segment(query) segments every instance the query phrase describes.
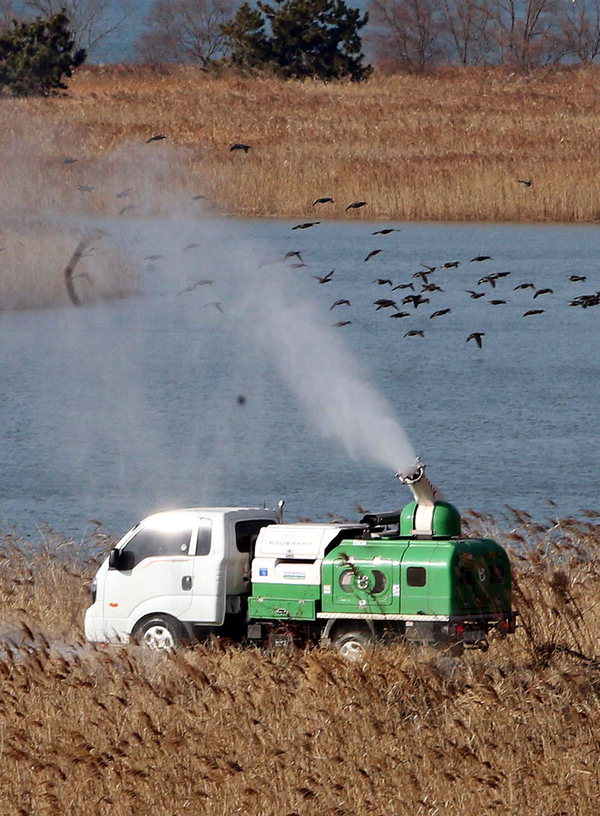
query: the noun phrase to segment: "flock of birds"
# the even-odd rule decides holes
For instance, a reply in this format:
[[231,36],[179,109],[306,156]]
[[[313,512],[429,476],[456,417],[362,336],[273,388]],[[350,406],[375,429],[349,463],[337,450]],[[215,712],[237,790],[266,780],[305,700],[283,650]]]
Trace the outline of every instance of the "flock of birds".
[[[434,301],[445,291],[441,283],[453,285],[446,275],[463,263],[480,264],[493,261],[490,255],[474,255],[467,261],[451,260],[435,266],[422,263],[419,269],[413,272],[409,280],[396,282],[390,277],[376,277],[371,282],[380,292],[384,287],[388,296],[375,298],[371,303],[376,312],[381,312],[396,320],[404,320],[428,310],[427,320],[438,320],[452,313],[452,307],[434,308]],[[501,307],[509,302],[505,294],[500,295],[500,288],[506,288],[506,279],[513,274],[509,271],[494,271],[479,277],[473,287],[463,291],[473,300],[484,299],[491,307]],[[530,308],[524,310],[522,316],[529,319],[546,313],[545,302],[555,291],[549,287],[537,287],[533,281],[521,281],[512,287],[513,292],[525,292],[529,290],[531,294]],[[73,305],[80,306],[81,302],[74,285],[74,270],[90,241],[84,240],[78,246],[64,270],[64,277],[68,295]],[[304,259],[304,250],[289,250],[277,261],[267,261],[263,264],[284,264],[295,271],[310,266]],[[571,306],[586,309],[600,304],[600,291],[576,296],[570,302]],[[177,294],[184,295],[214,284],[214,280],[202,278],[183,289]],[[334,281],[335,269],[323,274],[312,274],[319,285],[326,286]],[[484,331],[472,331],[466,337],[466,342],[474,342],[479,349],[483,347]],[[367,252],[362,262],[367,264],[388,251],[383,247],[378,247]],[[335,203],[333,196],[323,195],[312,200],[313,209]],[[348,297],[338,297],[330,304],[329,311],[353,305]],[[302,231],[321,225],[320,219],[297,223],[290,229]],[[410,328],[403,334],[404,338],[425,337],[426,328]],[[369,204],[363,200],[357,200],[345,205],[345,212],[361,210]],[[383,227],[372,232],[372,236],[388,236],[401,231],[394,227]],[[230,152],[239,151],[247,155],[252,146],[244,143],[234,143],[229,147]],[[203,304],[203,308],[212,308],[224,314],[221,301],[212,300]],[[158,132],[146,140],[146,144],[165,140],[166,135]],[[584,283],[588,276],[573,274],[567,278],[572,283]],[[332,324],[336,329],[352,325],[352,319],[341,319]],[[129,187],[115,194],[118,200],[126,199],[134,190]],[[189,243],[181,249],[183,253],[199,247],[199,243]],[[118,212],[122,215],[134,208],[134,204],[125,204]],[[158,254],[145,256],[144,261],[156,261],[164,257]],[[532,179],[516,179],[521,184],[530,188]],[[82,192],[89,192],[95,188],[87,185],[77,185]],[[64,157],[63,164],[71,164],[78,160],[72,157]],[[205,195],[193,195],[193,200],[207,199]],[[443,282],[439,273],[445,273]]]

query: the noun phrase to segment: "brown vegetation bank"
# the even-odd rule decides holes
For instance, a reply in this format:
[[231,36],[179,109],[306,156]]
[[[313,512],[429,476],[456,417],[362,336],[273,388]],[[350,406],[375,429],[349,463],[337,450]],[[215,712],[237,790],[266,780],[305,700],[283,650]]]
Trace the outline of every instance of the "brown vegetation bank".
[[[509,533],[500,534],[490,519],[471,518],[470,533],[492,534],[511,551],[516,580],[517,634],[492,642],[488,653],[466,652],[463,658],[400,644],[375,649],[360,663],[346,663],[338,654],[322,649],[273,653],[217,643],[166,655],[129,645],[99,649],[82,643],[82,622],[95,565],[65,541],[29,542],[29,552],[15,537],[0,535],[0,593],[3,615],[0,642],[0,812],[9,816],[186,816],[233,816],[357,816],[481,816],[487,814],[530,816],[597,816],[599,799],[600,673],[598,634],[600,627],[600,580],[597,513],[589,513],[589,520],[555,519],[541,526],[517,511]],[[98,536],[93,550],[99,552],[111,542]]]
[[[180,170],[171,180],[185,195],[207,195],[208,203],[197,200],[199,205],[217,212],[244,216],[335,217],[412,220],[455,220],[595,222],[600,216],[600,203],[596,181],[600,158],[600,109],[597,103],[600,67],[564,68],[526,76],[492,68],[448,69],[433,76],[375,75],[364,83],[283,82],[274,79],[208,75],[190,67],[156,71],[146,67],[104,66],[79,69],[65,96],[34,100],[0,99],[4,123],[32,113],[40,130],[56,125],[56,153],[76,150],[81,163],[126,145],[139,145],[139,159],[154,163],[160,151],[179,150]],[[345,211],[346,205],[358,199],[368,202],[362,209]],[[99,189],[101,178],[86,177],[85,184]],[[250,145],[249,151],[229,149],[235,142]],[[335,202],[312,205],[318,197],[333,197]],[[167,137],[146,144],[153,134]],[[9,126],[0,139],[11,139]]]

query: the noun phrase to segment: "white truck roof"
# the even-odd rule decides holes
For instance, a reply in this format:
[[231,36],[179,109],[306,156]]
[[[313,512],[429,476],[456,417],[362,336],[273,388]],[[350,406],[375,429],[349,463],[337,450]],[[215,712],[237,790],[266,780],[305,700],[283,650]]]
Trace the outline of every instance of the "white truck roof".
[[140,525],[151,528],[162,529],[168,528],[189,522],[190,516],[198,518],[203,517],[211,518],[229,516],[237,516],[254,518],[271,519],[275,522],[279,517],[279,511],[271,509],[246,507],[195,507],[193,508],[183,508],[158,512],[146,517],[140,521]]
[[255,554],[257,558],[265,557],[287,559],[300,559],[313,560],[324,557],[327,546],[341,533],[347,530],[354,537],[357,529],[365,526],[355,523],[333,523],[329,524],[296,524],[270,525],[265,527],[260,531],[256,543]]

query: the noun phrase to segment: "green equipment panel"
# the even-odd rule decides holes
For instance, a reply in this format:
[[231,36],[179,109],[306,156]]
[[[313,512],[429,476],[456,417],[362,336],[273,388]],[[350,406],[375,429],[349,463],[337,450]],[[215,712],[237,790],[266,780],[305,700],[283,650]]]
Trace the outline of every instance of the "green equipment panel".
[[287,584],[255,583],[253,587],[253,593],[248,602],[248,614],[250,619],[285,619],[314,620],[316,616],[316,601],[320,598],[321,587],[317,585],[299,585]]

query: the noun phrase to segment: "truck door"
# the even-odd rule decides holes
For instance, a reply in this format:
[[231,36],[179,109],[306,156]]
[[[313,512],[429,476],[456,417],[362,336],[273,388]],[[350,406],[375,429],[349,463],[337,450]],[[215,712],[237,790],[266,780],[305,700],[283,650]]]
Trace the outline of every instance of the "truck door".
[[131,633],[132,626],[143,616],[153,613],[165,613],[181,619],[192,604],[192,590],[194,582],[194,555],[198,526],[198,520],[187,518],[139,527],[120,550],[124,556],[122,568],[108,570],[106,574],[104,596],[104,628],[107,633],[123,637]]

